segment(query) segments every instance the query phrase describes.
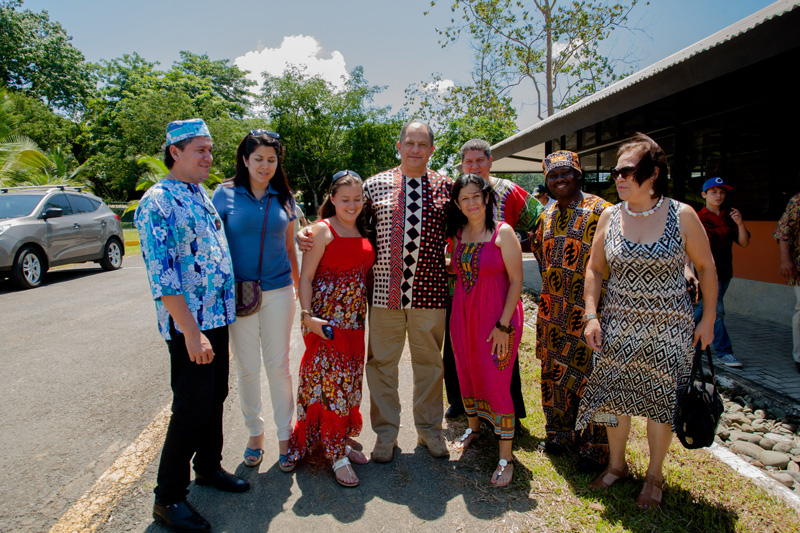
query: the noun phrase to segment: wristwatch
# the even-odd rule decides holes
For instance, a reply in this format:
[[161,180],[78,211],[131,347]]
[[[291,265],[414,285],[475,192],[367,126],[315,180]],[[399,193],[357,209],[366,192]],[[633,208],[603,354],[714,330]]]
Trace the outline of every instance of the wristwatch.
[[499,319],[495,326],[498,330],[504,333],[509,334],[513,333],[514,329],[513,325],[509,324],[508,326],[504,326],[500,323]]
[[585,323],[593,319],[598,319],[598,315],[595,313],[586,313],[583,318],[583,322]]

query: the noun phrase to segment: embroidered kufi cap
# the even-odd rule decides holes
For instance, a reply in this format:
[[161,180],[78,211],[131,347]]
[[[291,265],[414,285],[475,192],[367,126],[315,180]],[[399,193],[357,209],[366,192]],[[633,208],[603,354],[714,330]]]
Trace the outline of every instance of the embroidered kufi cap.
[[557,168],[566,167],[572,168],[582,173],[579,162],[579,157],[577,153],[570,151],[556,151],[545,157],[542,164],[545,176],[552,170]]
[[166,135],[166,145],[170,146],[186,139],[190,139],[196,137],[211,137],[208,127],[204,121],[198,117],[193,119],[173,121],[168,124]]

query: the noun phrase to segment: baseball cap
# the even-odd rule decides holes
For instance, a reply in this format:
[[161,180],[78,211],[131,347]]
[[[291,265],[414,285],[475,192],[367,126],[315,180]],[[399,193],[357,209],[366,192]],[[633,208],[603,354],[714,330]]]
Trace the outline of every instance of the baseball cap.
[[722,187],[729,191],[732,189],[732,186],[728,184],[720,177],[714,177],[705,181],[703,185],[702,191],[706,193],[708,189],[715,187]]

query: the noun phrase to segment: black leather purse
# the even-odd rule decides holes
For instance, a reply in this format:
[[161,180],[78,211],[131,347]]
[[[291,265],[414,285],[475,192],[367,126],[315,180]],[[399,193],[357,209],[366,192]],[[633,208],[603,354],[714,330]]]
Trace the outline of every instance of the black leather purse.
[[705,352],[710,372],[710,376],[706,376],[703,370],[703,351],[698,343],[695,353],[689,383],[678,394],[675,416],[675,425],[678,438],[685,448],[692,449],[707,447],[713,444],[717,426],[724,409],[721,397],[717,389],[717,385],[710,348],[706,348]]

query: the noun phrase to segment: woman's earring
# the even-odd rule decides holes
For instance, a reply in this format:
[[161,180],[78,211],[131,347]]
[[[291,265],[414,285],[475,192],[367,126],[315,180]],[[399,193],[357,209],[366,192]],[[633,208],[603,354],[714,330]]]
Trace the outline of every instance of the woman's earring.
[[649,190],[649,194],[652,195],[654,194],[654,190],[652,188]]

